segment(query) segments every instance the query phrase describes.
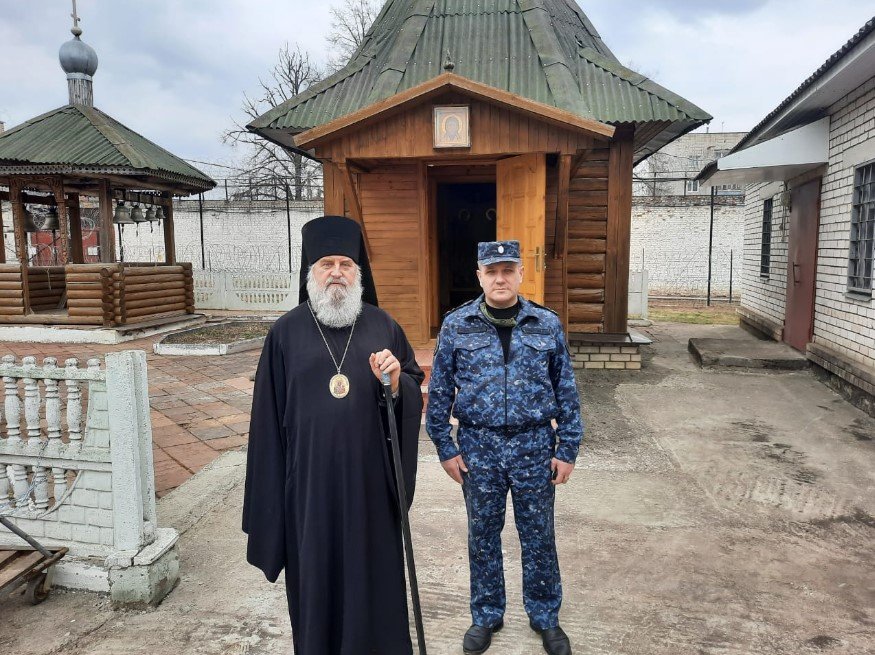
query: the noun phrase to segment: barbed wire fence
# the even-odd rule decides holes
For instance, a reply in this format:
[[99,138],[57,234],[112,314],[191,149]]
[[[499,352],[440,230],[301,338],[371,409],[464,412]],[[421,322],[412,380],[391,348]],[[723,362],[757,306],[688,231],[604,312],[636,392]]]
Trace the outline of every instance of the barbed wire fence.
[[742,262],[742,253],[734,249],[716,248],[712,251],[709,268],[709,254],[707,248],[699,250],[669,250],[645,249],[632,253],[632,269],[647,270],[649,281],[649,297],[653,300],[665,300],[680,299],[693,301],[736,302],[740,301]]
[[[293,179],[277,177],[250,178],[243,176],[216,178],[217,187],[207,193],[177,200],[174,204],[174,223],[177,260],[191,262],[196,270],[215,271],[247,271],[296,273],[300,266],[300,234],[302,225],[323,212],[322,180],[295,187]],[[137,224],[124,226],[121,231],[119,256],[124,261],[164,261],[164,235],[162,225]]]

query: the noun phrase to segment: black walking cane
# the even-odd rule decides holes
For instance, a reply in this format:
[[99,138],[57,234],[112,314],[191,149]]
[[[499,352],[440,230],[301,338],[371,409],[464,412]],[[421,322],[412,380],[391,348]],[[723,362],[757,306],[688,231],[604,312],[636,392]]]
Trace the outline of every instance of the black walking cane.
[[394,409],[390,376],[386,373],[382,373],[383,390],[387,406],[387,415],[395,474],[396,489],[399,505],[403,538],[415,623],[419,651],[420,655],[426,655],[426,648],[421,610],[409,522],[407,497],[403,474],[398,431]]

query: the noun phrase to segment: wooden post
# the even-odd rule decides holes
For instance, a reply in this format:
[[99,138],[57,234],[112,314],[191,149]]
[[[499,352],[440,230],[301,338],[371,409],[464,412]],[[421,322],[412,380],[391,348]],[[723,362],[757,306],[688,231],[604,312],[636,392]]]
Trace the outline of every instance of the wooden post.
[[421,335],[420,342],[425,343],[430,340],[431,324],[430,316],[432,300],[430,292],[431,284],[431,261],[432,254],[430,246],[429,229],[429,214],[430,204],[429,199],[428,170],[425,161],[419,161],[417,168],[417,186],[419,198],[419,241],[422,254],[419,258],[419,283],[418,292],[420,296],[420,325]]
[[172,195],[164,192],[163,196],[167,199],[167,203],[164,208],[165,210],[164,232],[165,254],[165,261],[169,264],[176,264],[175,239]]
[[606,333],[618,334],[627,333],[629,270],[632,192],[633,136],[631,131],[622,131],[618,129],[609,151],[608,178],[607,236],[605,270],[605,299],[604,316]]
[[69,259],[72,263],[81,264],[85,263],[84,247],[82,237],[80,198],[78,192],[68,195],[67,202],[69,208],[70,230],[70,257]]
[[57,260],[59,265],[64,266],[70,259],[69,236],[69,224],[68,220],[66,198],[64,191],[63,177],[53,177],[51,185],[56,204],[56,208],[59,220],[59,227],[61,246],[61,252]]
[[572,154],[562,154],[559,158],[557,203],[555,229],[554,233],[553,256],[554,260],[564,259],[566,249],[568,224],[569,192],[572,163]]
[[324,209],[325,215],[337,215],[341,216],[345,215],[343,188],[339,178],[339,172],[336,166],[330,161],[323,161]]
[[0,201],[0,264],[6,264],[6,251],[4,231],[3,229],[4,227],[2,205],[2,201]]
[[25,229],[25,209],[22,199],[22,189],[21,182],[13,177],[10,181],[10,199],[12,207],[14,236],[17,256],[21,267],[23,303],[25,316],[30,313],[30,306],[28,270],[29,255],[28,250],[28,238]]
[[99,231],[100,261],[104,263],[116,263],[116,248],[114,227],[113,220],[113,209],[112,196],[110,186],[108,180],[101,180],[99,194],[99,210],[100,214]]
[[371,250],[367,233],[363,218],[362,209],[351,172],[345,162],[338,162],[337,167],[340,174],[344,197],[354,220],[360,224],[366,252],[369,258],[371,257]]

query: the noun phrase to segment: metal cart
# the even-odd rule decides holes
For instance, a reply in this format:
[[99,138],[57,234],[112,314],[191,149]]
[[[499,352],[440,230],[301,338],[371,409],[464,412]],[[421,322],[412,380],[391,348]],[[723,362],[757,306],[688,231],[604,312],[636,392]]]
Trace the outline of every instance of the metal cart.
[[46,599],[51,589],[54,566],[69,550],[65,547],[47,549],[26,533],[1,515],[0,524],[26,541],[32,547],[0,547],[0,599],[9,595],[26,584],[25,596],[31,604],[37,605]]

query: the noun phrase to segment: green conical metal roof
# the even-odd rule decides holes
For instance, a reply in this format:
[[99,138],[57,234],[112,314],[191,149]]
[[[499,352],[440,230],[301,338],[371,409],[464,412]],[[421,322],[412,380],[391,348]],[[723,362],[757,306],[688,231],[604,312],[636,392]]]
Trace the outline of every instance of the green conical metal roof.
[[168,181],[182,192],[201,192],[214,188],[215,182],[201,171],[95,108],[78,104],[64,106],[46,113],[0,134],[0,178],[10,175],[34,173],[89,174],[98,176],[102,173],[126,176],[153,178]]
[[341,71],[254,120],[249,128],[270,138],[279,131],[295,134],[323,124],[418,85],[441,74],[447,53],[455,65],[454,74],[592,119],[611,124],[657,124],[641,130],[636,142],[636,160],[647,156],[681,134],[709,121],[712,117],[693,104],[643,76],[621,65],[574,0],[388,0],[356,53]]

